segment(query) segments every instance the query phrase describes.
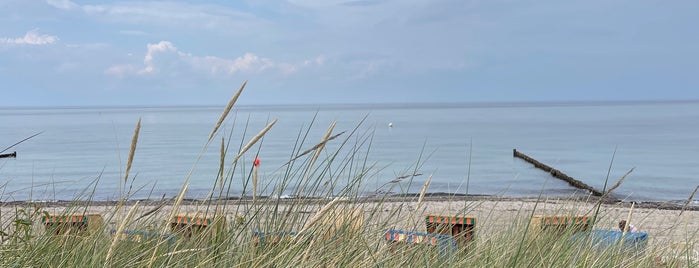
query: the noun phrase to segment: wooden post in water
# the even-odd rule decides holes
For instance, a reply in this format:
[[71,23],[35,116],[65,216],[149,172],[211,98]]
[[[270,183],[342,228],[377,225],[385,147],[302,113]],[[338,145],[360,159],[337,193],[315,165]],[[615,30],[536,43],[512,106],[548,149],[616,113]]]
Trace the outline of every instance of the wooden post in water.
[[603,193],[586,184],[567,175],[560,171],[538,161],[520,152],[513,148],[513,157],[519,158],[534,165],[536,167],[544,171],[549,173],[553,176],[557,178],[567,182],[572,186],[580,189],[587,190],[595,196],[603,196]]
[[0,153],[0,158],[16,158],[16,152],[11,152],[13,153],[1,154]]

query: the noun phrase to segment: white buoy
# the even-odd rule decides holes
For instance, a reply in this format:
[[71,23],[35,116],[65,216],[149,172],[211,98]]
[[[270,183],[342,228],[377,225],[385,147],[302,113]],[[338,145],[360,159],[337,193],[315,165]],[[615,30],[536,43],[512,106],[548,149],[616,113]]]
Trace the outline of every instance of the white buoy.
[[389,122],[388,125],[389,128],[392,128],[393,127],[393,123],[391,122]]

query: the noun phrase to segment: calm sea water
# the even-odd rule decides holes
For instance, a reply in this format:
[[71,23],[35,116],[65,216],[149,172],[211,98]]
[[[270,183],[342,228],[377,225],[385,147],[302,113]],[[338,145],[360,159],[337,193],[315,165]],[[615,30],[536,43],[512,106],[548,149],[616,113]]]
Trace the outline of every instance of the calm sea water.
[[[277,187],[286,170],[282,166],[294,153],[300,138],[306,137],[298,152],[310,148],[320,140],[333,120],[338,121],[334,133],[347,132],[329,144],[321,159],[340,151],[324,177],[333,179],[338,187],[360,174],[362,167],[367,169],[362,179],[363,191],[418,192],[430,174],[433,180],[428,191],[509,196],[567,196],[581,192],[512,156],[515,149],[601,190],[611,165],[610,179],[612,183],[634,168],[617,192],[617,197],[629,200],[686,200],[699,181],[699,102],[655,102],[651,103],[577,103],[375,106],[241,107],[231,114],[212,143],[196,161],[223,107],[95,108],[0,108],[0,150],[39,131],[43,133],[7,151],[17,151],[17,158],[0,159],[0,179],[3,201],[22,200],[67,200],[91,196],[97,200],[113,200],[118,198],[132,135],[138,119],[143,118],[132,170],[134,198],[156,198],[175,195],[192,169],[191,182],[187,196],[191,198],[205,198],[215,183],[219,165],[221,136],[231,141],[227,159],[227,170],[241,143],[245,143],[275,117],[278,121],[260,144],[243,157],[230,189],[229,196],[240,196],[257,149],[262,163],[259,170],[261,184],[267,185],[264,194],[272,194],[271,189]],[[422,174],[411,181],[403,180],[392,188],[386,182],[414,172]],[[290,194],[300,174],[292,174],[293,179],[284,194]]]

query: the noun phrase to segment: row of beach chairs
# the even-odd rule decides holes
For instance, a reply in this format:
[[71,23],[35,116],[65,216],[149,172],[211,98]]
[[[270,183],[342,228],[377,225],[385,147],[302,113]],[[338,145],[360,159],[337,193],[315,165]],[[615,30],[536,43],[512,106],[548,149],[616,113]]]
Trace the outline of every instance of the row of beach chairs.
[[[383,238],[394,247],[402,245],[426,245],[438,247],[440,255],[448,254],[460,248],[468,249],[475,240],[476,217],[466,216],[427,215],[425,219],[426,232],[391,229],[384,233]],[[592,238],[595,247],[599,249],[605,249],[623,240],[622,244],[625,249],[633,251],[643,250],[647,240],[647,233],[628,233],[624,235],[619,231],[597,230],[590,230],[591,219],[586,216],[556,215],[552,216],[539,215],[532,217],[528,231],[530,237],[536,237],[543,234],[562,235],[570,235],[572,240],[581,239],[587,235]],[[178,238],[188,238],[201,235],[212,229],[224,228],[226,223],[224,217],[206,217],[201,214],[189,214],[176,216],[170,223],[171,234],[163,235],[145,231],[127,230],[120,233],[120,239],[137,242],[141,242],[158,238],[173,241]],[[102,216],[98,214],[82,214],[78,215],[46,215],[42,217],[42,221],[47,231],[55,235],[73,234],[80,235],[98,232],[104,222]],[[286,238],[296,236],[296,231],[270,233],[257,231],[253,233],[253,244],[270,243],[277,243]],[[116,236],[116,230],[111,230],[112,237]]]

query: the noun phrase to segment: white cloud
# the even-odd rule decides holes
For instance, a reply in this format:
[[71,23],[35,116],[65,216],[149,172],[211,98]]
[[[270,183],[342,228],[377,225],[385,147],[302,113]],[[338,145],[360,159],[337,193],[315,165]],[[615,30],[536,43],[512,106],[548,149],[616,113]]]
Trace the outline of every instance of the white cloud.
[[149,25],[157,25],[169,27],[187,27],[213,29],[234,29],[237,31],[254,31],[258,24],[265,23],[251,13],[242,12],[228,7],[208,4],[193,4],[185,3],[156,1],[152,2],[142,2],[126,2],[109,4],[93,5],[83,5],[78,7],[86,14],[99,19],[121,23],[135,24],[140,26]]
[[304,65],[306,66],[315,65],[321,66],[325,63],[326,59],[327,58],[323,55],[321,55],[312,60],[308,60],[304,61]]
[[144,61],[145,68],[140,71],[142,73],[151,73],[155,71],[156,67],[154,62],[154,58],[156,54],[164,52],[172,52],[180,54],[182,56],[177,50],[172,43],[166,41],[162,41],[157,44],[147,44],[147,52],[145,56]]
[[44,45],[51,44],[59,40],[58,36],[46,35],[47,34],[40,35],[37,28],[33,30],[29,31],[22,37],[18,38],[0,38],[0,43],[16,44],[21,45]]
[[74,8],[78,6],[78,5],[73,2],[69,0],[47,0],[46,2],[53,7],[65,10],[69,10]]
[[227,77],[241,72],[254,73],[276,73],[284,75],[290,75],[304,68],[322,65],[325,60],[325,56],[320,56],[312,60],[306,60],[301,63],[297,64],[282,62],[278,62],[271,59],[259,56],[249,52],[239,57],[232,59],[210,56],[197,56],[179,50],[175,45],[168,41],[160,41],[159,43],[151,44],[147,44],[147,49],[143,61],[143,65],[131,64],[113,66],[107,69],[104,73],[119,77],[123,77],[129,75],[138,75],[142,76],[153,75],[161,73],[175,73],[190,72],[194,74],[202,74],[215,77]]

